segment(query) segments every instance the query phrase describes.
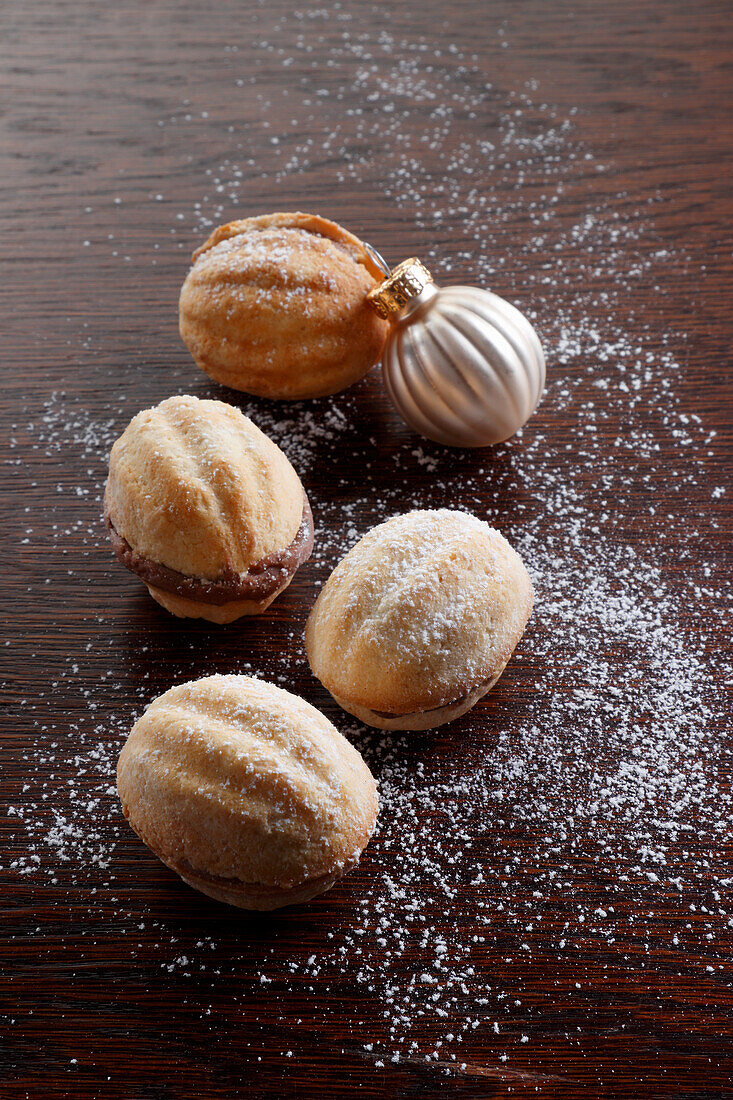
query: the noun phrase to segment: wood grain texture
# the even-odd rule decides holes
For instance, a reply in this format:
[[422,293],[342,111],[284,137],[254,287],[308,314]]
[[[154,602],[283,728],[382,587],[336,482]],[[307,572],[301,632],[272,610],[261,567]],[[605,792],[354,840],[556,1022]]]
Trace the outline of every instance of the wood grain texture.
[[[713,593],[730,591],[731,12],[725,3],[463,0],[382,6],[351,1],[294,10],[286,0],[88,4],[42,0],[0,10],[0,113],[3,378],[3,600],[6,635],[2,730],[3,852],[2,1096],[7,1097],[407,1097],[507,1095],[710,1098],[733,1094],[733,1027],[730,817],[723,815],[714,841],[693,829],[669,846],[680,888],[626,883],[579,842],[570,889],[545,897],[535,930],[519,929],[498,910],[471,958],[476,983],[461,994],[463,1015],[476,1014],[476,990],[491,982],[511,992],[500,1036],[482,1023],[462,1041],[459,1060],[424,1057],[444,1031],[429,1014],[410,1023],[415,1050],[381,1067],[367,1045],[381,1029],[386,1005],[351,969],[318,973],[301,965],[357,923],[360,897],[391,857],[376,838],[355,875],[316,904],[277,915],[250,916],[212,904],[177,882],[127,831],[107,782],[115,748],[144,704],[179,679],[249,666],[286,682],[338,722],[339,713],[299,659],[283,663],[280,654],[300,651],[303,625],[345,521],[361,534],[375,519],[367,493],[388,493],[393,512],[424,502],[518,517],[552,545],[559,533],[550,508],[517,478],[511,450],[454,456],[412,438],[390,410],[376,372],[331,404],[314,402],[305,482],[321,525],[322,549],[265,617],[240,629],[212,631],[168,618],[112,559],[98,518],[106,450],[133,413],[177,391],[238,400],[196,371],[177,335],[176,301],[191,250],[205,237],[205,224],[274,209],[314,209],[362,235],[393,261],[412,254],[433,258],[435,274],[451,283],[475,279],[480,188],[490,192],[492,288],[531,313],[558,352],[561,328],[611,316],[654,360],[674,356],[674,393],[683,412],[718,435],[697,446],[688,478],[679,436],[668,430],[665,392],[643,407],[650,435],[659,445],[641,478],[634,444],[624,449],[625,417],[616,404],[598,419],[593,454],[613,454],[620,475],[611,503],[597,491],[597,518],[611,546],[627,545],[654,559],[671,590],[699,575],[700,600],[679,612],[712,662],[700,691],[726,692],[717,660],[729,641]],[[495,692],[491,709],[403,748],[408,760],[448,772],[459,749],[480,758],[534,706],[543,622],[539,618]],[[557,452],[557,481],[594,487],[597,469],[577,463],[577,406],[561,400],[560,376],[587,401],[603,401],[580,360],[548,363],[558,386],[530,426]],[[531,914],[536,835],[518,818],[484,856],[498,876],[514,856],[512,894]],[[557,948],[575,911],[599,908],[611,891],[616,901],[616,937],[588,928],[567,951]],[[99,863],[79,838],[55,833],[54,804],[80,829],[85,817],[111,861]],[[492,143],[493,167],[476,188],[456,180],[483,140]],[[451,940],[457,932],[427,887],[420,901],[433,928]],[[583,224],[601,208],[607,215],[594,275]],[[509,133],[526,143],[526,163],[516,171],[499,156]],[[571,636],[554,658],[558,678],[579,659]],[[721,760],[733,750],[730,721],[715,719]],[[621,638],[605,654],[611,673],[630,658]],[[317,434],[334,409],[343,411],[350,430]],[[415,945],[395,980],[424,965]],[[379,935],[368,934],[364,952],[380,958]],[[553,187],[552,232],[540,225]],[[242,401],[267,423],[268,403]],[[701,538],[677,538],[687,521]]]

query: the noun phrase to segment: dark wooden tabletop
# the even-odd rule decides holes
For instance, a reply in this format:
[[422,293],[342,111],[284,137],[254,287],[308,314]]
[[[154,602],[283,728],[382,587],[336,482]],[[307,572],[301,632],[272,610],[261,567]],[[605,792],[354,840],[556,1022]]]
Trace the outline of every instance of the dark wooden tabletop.
[[[671,0],[474,0],[296,5],[287,0],[89,4],[44,0],[0,10],[3,496],[2,948],[0,1092],[4,1098],[379,1097],[715,1097],[733,1095],[733,902],[729,617],[730,571],[731,18],[728,4]],[[418,254],[441,281],[487,284],[531,315],[548,353],[548,388],[540,409],[520,437],[487,452],[452,452],[411,435],[390,410],[377,371],[338,397],[285,407],[217,388],[195,367],[177,334],[177,296],[192,249],[221,221],[275,209],[321,212],[370,241],[392,261]],[[141,708],[171,684],[215,671],[252,671],[303,694],[358,743],[381,785],[381,825],[354,875],[324,897],[297,909],[255,916],[206,900],[169,873],[126,827],[113,787],[117,752]],[[384,736],[353,724],[309,674],[301,632],[318,588],[338,559],[371,525],[407,508],[447,505],[468,509],[496,524],[522,552],[538,591],[532,623],[497,688],[467,717],[431,734]],[[309,489],[318,528],[315,556],[264,617],[217,629],[170,618],[112,558],[99,517],[109,446],[135,412],[180,391],[221,398],[243,407],[286,451]]]

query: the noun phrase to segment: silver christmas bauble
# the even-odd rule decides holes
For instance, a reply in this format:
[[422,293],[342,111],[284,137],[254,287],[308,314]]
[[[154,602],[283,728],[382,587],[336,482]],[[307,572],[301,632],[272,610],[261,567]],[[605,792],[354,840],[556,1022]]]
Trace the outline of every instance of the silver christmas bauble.
[[400,264],[368,295],[376,311],[393,321],[382,358],[383,377],[390,396],[399,413],[416,432],[445,445],[464,447],[483,447],[506,440],[525,424],[538,404],[545,382],[545,359],[537,334],[522,313],[501,297],[477,287],[459,286],[438,288],[423,265],[414,258]]

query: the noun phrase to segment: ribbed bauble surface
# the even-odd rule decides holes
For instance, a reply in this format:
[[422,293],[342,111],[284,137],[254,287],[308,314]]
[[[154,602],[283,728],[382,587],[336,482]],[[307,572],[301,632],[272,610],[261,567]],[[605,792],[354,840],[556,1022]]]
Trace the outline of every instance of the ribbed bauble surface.
[[498,443],[515,434],[529,418],[539,402],[545,384],[545,359],[537,334],[522,313],[499,296],[476,287],[458,286],[437,289],[429,286],[423,293],[424,299],[396,322],[383,353],[383,377],[392,401],[407,423],[418,433],[449,446],[480,447]]

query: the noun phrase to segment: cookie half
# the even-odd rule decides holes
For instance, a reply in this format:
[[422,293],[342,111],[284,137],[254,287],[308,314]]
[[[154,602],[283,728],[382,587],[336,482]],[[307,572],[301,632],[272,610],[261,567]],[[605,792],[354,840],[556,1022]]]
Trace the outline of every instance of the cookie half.
[[144,582],[155,600],[175,615],[225,623],[245,615],[260,614],[290,582],[298,567],[312,554],[313,521],[308,499],[298,476],[281,449],[238,410],[222,402],[179,395],[136,415],[112,448],[105,497],[105,520],[114,551],[121,562]]
[[343,709],[377,728],[417,730],[432,728],[454,720],[472,707],[496,683],[523,633],[533,605],[532,583],[518,554],[498,531],[470,514],[442,509],[414,511],[394,518],[370,530],[342,560],[326,582],[306,623],[305,642],[311,669]]
[[235,221],[219,227],[193,255],[193,262],[179,296],[179,323],[181,336],[198,366],[217,381],[234,389],[270,398],[295,400],[333,394],[359,380],[380,358],[390,325],[369,306],[366,296],[384,276],[360,239],[330,220],[304,212],[270,214]]
[[208,896],[246,909],[265,910],[302,902],[324,892],[355,866],[375,827],[378,810],[377,786],[361,755],[320,712],[299,697],[258,679],[237,675],[216,675],[176,686],[156,699],[134,726],[117,762],[117,787],[126,819],[145,844],[187,883]]

